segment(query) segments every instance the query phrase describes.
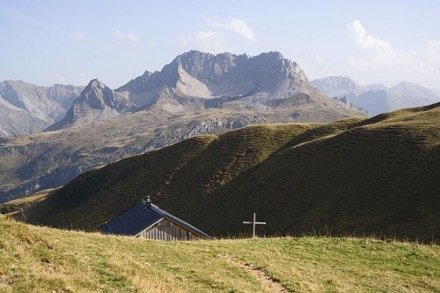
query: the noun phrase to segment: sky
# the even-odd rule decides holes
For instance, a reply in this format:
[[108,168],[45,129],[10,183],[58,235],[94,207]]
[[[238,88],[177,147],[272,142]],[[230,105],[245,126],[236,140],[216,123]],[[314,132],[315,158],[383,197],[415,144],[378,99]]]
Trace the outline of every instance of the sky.
[[178,55],[190,50],[197,50],[215,54],[225,52],[255,56],[263,52],[278,51],[286,58],[298,63],[310,80],[333,75],[348,76],[363,85],[380,83],[390,86],[402,81],[413,82],[432,89],[440,90],[440,0],[300,0],[234,0],[188,1],[166,0],[161,1],[109,0],[0,0],[0,80],[21,80],[38,85],[50,86],[56,83],[79,85],[86,85],[90,79],[97,78],[112,88],[116,88],[147,71],[160,70]]

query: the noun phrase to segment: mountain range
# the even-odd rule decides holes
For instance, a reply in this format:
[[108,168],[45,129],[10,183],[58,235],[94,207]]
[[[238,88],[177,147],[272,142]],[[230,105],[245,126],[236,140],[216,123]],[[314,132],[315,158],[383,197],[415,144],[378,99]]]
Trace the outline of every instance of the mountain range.
[[[254,111],[260,114],[292,106],[308,105],[295,114],[295,119],[303,120],[300,115],[308,116],[320,108],[324,108],[325,115],[331,115],[335,118],[351,114],[345,113],[340,109],[357,110],[320,94],[311,86],[303,70],[294,62],[286,59],[278,52],[264,53],[254,57],[227,53],[215,55],[194,51],[190,51],[178,56],[161,70],[153,73],[147,71],[142,75],[113,91],[98,80],[92,80],[72,106],[63,120],[46,130],[54,130],[73,127],[128,114],[141,111],[150,111],[156,109],[174,115],[184,115],[214,109],[228,109],[232,111]],[[322,119],[316,115],[315,119],[304,118],[313,121]],[[325,118],[321,121],[327,121],[332,119]]]
[[25,195],[30,192],[63,185],[84,171],[119,159],[162,147],[204,133],[218,133],[252,124],[299,122],[328,122],[347,117],[367,115],[358,109],[322,95],[312,87],[300,66],[276,52],[264,53],[257,56],[237,55],[227,53],[215,55],[195,51],[191,51],[178,56],[161,70],[153,73],[147,72],[115,90],[111,89],[97,79],[92,80],[71,104],[64,117],[47,127],[45,131],[34,134],[0,138],[0,160],[2,164],[0,171],[0,202]]
[[330,97],[334,97],[338,99],[358,107],[374,115],[387,112],[394,110],[412,107],[427,105],[440,101],[440,95],[429,89],[413,83],[405,82],[401,82],[390,88],[386,87],[385,85],[379,84],[368,85],[364,86],[359,84],[348,77],[334,76],[314,80],[310,83],[323,94]]
[[[82,174],[61,188],[41,197],[32,206],[20,205],[27,222],[62,228],[70,228],[94,231],[100,226],[147,196],[166,210],[193,223],[211,235],[238,235],[243,229],[242,221],[255,212],[268,224],[258,230],[266,235],[292,235],[317,234],[355,236],[372,235],[432,242],[440,242],[440,186],[438,182],[440,175],[440,122],[440,103],[433,105],[396,111],[369,118],[349,118],[326,124],[284,124],[251,126],[217,135],[198,136],[162,149],[118,161]],[[14,204],[3,205],[4,210],[13,209]]]

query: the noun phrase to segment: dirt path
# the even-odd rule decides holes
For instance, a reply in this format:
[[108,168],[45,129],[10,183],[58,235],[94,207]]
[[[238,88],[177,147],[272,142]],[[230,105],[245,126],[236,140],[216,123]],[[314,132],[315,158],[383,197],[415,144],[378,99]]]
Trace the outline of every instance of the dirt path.
[[276,280],[275,280],[266,273],[264,271],[257,269],[250,264],[243,261],[235,258],[229,255],[221,255],[221,257],[225,259],[229,263],[242,268],[247,271],[258,279],[262,284],[264,288],[271,292],[275,292],[279,293],[280,292],[284,293],[285,292],[290,292],[285,288]]

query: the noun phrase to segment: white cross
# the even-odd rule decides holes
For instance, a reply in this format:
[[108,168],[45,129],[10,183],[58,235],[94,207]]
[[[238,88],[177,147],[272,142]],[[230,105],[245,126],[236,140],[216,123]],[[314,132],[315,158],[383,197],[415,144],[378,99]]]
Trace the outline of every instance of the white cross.
[[254,239],[256,237],[256,233],[255,229],[256,224],[261,224],[265,225],[267,223],[265,222],[257,222],[256,219],[256,213],[253,213],[253,221],[243,221],[243,224],[252,224],[253,226],[253,235]]

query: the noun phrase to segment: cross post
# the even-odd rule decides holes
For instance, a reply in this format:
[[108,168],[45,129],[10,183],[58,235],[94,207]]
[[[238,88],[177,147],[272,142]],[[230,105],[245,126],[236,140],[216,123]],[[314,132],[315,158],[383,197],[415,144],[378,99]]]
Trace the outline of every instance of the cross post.
[[253,226],[253,238],[257,237],[256,236],[256,226],[257,224],[261,224],[265,225],[267,223],[265,222],[257,222],[256,219],[256,213],[253,213],[253,221],[243,221],[243,224],[252,224]]

